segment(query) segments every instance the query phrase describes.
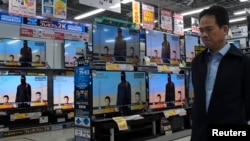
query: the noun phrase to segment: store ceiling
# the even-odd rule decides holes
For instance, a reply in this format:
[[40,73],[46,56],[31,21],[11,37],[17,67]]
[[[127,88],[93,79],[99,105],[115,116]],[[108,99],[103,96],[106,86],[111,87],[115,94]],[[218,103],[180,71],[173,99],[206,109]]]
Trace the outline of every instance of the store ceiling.
[[[239,2],[239,0],[139,0],[142,2],[147,3],[151,5],[154,5],[155,9],[155,17],[158,18],[158,11],[160,8],[164,8],[177,12],[182,12],[187,11],[201,7],[203,7],[215,4],[223,6],[227,9],[230,15],[230,18],[234,18],[233,11],[241,10],[245,8],[250,8],[250,2]],[[95,17],[100,17],[105,16],[128,21],[132,21],[131,13],[132,9],[131,3],[127,3],[129,4],[122,4],[121,7],[121,13],[116,13],[108,11],[105,11],[101,13],[95,15],[91,17],[86,18],[79,21],[77,22],[91,24]],[[96,8],[84,5],[78,4],[78,0],[68,0],[67,19],[73,21],[74,21],[74,17],[83,13],[96,9],[98,8]],[[186,16],[184,18],[184,28],[189,27],[190,27],[191,21],[191,17],[198,17],[197,13],[196,15]],[[41,0],[37,0],[37,15],[41,15]],[[0,3],[0,8],[6,12],[8,9],[8,4],[6,4]],[[246,23],[246,21],[241,21],[243,22],[238,22],[231,25],[247,24]],[[1,3],[2,0],[0,0]],[[243,16],[245,15],[240,15]]]

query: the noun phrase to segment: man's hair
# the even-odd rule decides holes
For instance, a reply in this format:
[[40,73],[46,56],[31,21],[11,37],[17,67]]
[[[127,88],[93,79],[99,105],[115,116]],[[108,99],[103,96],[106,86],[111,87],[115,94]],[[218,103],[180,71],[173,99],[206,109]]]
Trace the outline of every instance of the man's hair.
[[7,97],[5,98],[9,99],[9,96],[8,95],[4,95],[3,98]]
[[67,96],[65,96],[63,97],[69,99],[69,97]]
[[179,91],[177,92],[181,94],[181,91]]
[[35,93],[41,95],[41,92],[37,92]]
[[134,47],[131,47],[129,48],[134,50]]
[[14,59],[14,55],[10,54],[12,55],[9,55],[9,57],[13,57]]
[[111,101],[109,96],[107,96],[106,95],[105,100],[108,99],[110,103],[110,101]]
[[134,94],[140,96],[140,92],[137,92]]
[[109,49],[109,47],[108,46],[104,46],[104,50],[106,48],[108,51]]
[[158,53],[158,51],[156,50],[153,51]]
[[160,94],[156,94],[158,95],[156,96],[161,98],[161,95]]
[[40,58],[40,55],[37,55],[35,56]]
[[220,28],[224,25],[228,25],[229,27],[229,16],[227,11],[224,7],[216,5],[213,6],[208,9],[203,10],[200,14],[199,17],[199,21],[200,21],[202,17],[207,15],[214,16],[215,16],[216,22],[217,24]]
[[171,52],[176,53],[176,51],[174,50]]

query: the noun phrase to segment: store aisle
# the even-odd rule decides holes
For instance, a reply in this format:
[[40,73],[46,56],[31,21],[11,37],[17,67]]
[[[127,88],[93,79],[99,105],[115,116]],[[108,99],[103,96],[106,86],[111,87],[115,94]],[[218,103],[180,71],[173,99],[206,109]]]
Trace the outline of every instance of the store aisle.
[[[66,129],[58,130],[45,132],[30,134],[17,136],[2,138],[0,138],[0,141],[74,141],[74,128],[70,128]],[[189,141],[190,139],[190,137],[188,136],[183,138],[182,138],[172,141]],[[161,140],[159,137],[159,141]],[[157,137],[156,139],[153,140],[157,140]]]

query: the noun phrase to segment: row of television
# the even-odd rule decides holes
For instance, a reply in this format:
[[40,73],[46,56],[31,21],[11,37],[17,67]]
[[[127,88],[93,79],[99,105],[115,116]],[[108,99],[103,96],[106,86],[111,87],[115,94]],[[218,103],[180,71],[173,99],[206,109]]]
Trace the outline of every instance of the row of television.
[[[160,73],[156,72],[148,73],[141,71],[128,71],[124,72],[116,71],[112,71],[92,70],[92,100],[93,114],[100,114],[117,112],[121,111],[121,107],[126,106],[131,110],[142,110],[148,108],[153,109],[157,109],[172,108],[178,106],[182,106],[183,102],[186,98],[185,81],[186,80],[184,74],[176,74]],[[53,81],[53,98],[54,103],[53,105],[54,109],[74,109],[74,76],[54,76]],[[20,76],[16,75],[1,75],[0,78],[0,109],[11,108],[18,108],[18,103],[15,102],[17,92],[17,88],[20,83]],[[48,87],[47,76],[27,76],[25,81],[31,85],[31,99],[30,106],[47,106],[48,94],[47,85]],[[76,94],[88,97],[85,94],[80,92]],[[40,99],[36,92],[40,92]],[[6,100],[5,96],[8,96],[8,103]],[[190,91],[192,94],[192,89],[190,86]],[[149,104],[147,108],[145,103]]]

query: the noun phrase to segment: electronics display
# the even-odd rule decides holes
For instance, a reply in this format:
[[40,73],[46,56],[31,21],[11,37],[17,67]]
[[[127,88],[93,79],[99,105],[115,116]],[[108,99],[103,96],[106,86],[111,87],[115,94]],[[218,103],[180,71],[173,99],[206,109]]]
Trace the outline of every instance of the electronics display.
[[[18,108],[17,103],[15,103],[17,91],[17,87],[21,84],[21,76],[17,75],[1,75],[0,78],[0,109],[17,108]],[[26,75],[26,81],[31,87],[31,101],[30,106],[47,106],[47,76],[30,76]],[[39,94],[39,95],[37,94],[38,92]]]
[[85,43],[82,41],[66,40],[64,40],[64,51],[65,63],[65,67],[74,67],[74,61],[76,61],[79,57],[86,56],[85,53],[86,49],[85,48]]
[[192,61],[195,56],[195,46],[198,46],[199,44],[199,37],[197,36],[189,35],[185,35],[184,41],[185,43],[185,50],[186,58],[186,62],[192,62]]
[[59,109],[65,110],[68,109],[73,109],[74,107],[74,76],[64,76],[56,75],[58,76],[54,76],[53,81],[53,90],[54,108],[53,108],[54,110]]
[[[149,78],[148,76],[149,82],[149,108],[152,109],[157,109],[172,108],[176,106],[181,106],[180,103],[183,100],[185,100],[185,75],[183,74],[177,74],[159,73],[149,73]],[[169,75],[171,78],[172,84],[168,83],[171,87],[170,89],[168,86],[167,87]],[[165,94],[170,92],[170,90],[173,94],[173,96],[169,96],[168,98],[168,95]],[[168,106],[172,104],[166,102],[170,101],[174,103],[172,106]],[[171,99],[170,97],[171,97],[173,98]]]
[[[180,45],[179,36],[158,31],[151,30],[147,30],[146,33],[146,46],[147,56],[151,57],[151,62],[154,62],[158,64],[165,63],[169,63],[173,65],[179,65],[180,61]],[[169,48],[168,49],[168,44],[171,47]],[[164,41],[164,39],[165,37],[166,41]],[[167,43],[168,40],[169,44]],[[165,46],[164,48],[162,47]]]
[[[129,106],[131,110],[137,110],[142,109],[144,108],[144,104],[146,101],[146,79],[145,72],[125,72],[125,78],[127,82],[124,82],[121,87],[119,85],[121,82],[121,78],[122,72],[118,71],[107,71],[93,70],[92,73],[92,79],[93,101],[93,114],[99,114],[110,113],[119,112],[119,106],[125,105]],[[126,94],[129,97],[122,97]]]
[[21,63],[22,60],[20,59],[22,58],[21,51],[24,45],[24,41],[28,41],[27,42],[28,47],[30,47],[30,50],[28,50],[24,49],[24,53],[25,55],[29,55],[30,53],[31,57],[30,62],[32,67],[42,67],[46,66],[46,61],[45,63],[46,57],[46,42],[36,41],[26,40],[8,39],[2,39],[0,42],[0,64],[6,66],[22,66]]
[[95,60],[108,61],[118,61],[132,63],[137,63],[137,62],[139,58],[139,31],[132,29],[102,24],[96,24],[93,29],[93,59]]

